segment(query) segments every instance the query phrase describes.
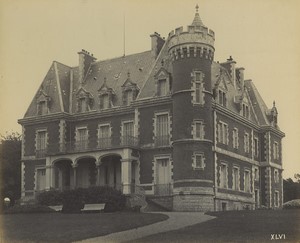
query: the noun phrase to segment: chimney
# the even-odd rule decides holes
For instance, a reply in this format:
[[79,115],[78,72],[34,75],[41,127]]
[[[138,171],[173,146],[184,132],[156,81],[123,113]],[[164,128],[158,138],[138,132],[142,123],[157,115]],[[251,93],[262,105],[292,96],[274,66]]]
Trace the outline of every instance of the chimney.
[[91,65],[96,59],[97,58],[93,57],[94,56],[85,50],[83,48],[79,53],[78,51],[79,57],[79,83],[83,83],[89,68]]
[[154,57],[156,58],[160,52],[165,42],[164,38],[163,38],[156,32],[153,33],[155,34],[150,35],[151,39],[151,51]]
[[237,89],[238,85],[237,85],[238,83],[242,91],[244,87],[244,70],[245,70],[242,66],[241,68],[237,68],[236,71],[236,83],[235,85]]

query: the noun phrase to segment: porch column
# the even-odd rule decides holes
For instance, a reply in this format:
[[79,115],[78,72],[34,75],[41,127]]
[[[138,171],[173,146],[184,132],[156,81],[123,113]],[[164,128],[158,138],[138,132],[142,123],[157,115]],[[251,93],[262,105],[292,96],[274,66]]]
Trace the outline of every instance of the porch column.
[[131,192],[131,180],[132,176],[131,174],[132,160],[130,159],[122,159],[121,162],[121,179],[123,187],[123,194],[130,194]]
[[47,157],[46,160],[45,175],[45,190],[50,190],[51,186],[51,181],[52,171],[51,171],[52,169],[50,157]]
[[100,167],[102,163],[101,161],[96,161],[97,174],[97,178],[96,185],[99,186],[100,186],[100,170],[101,172]]
[[77,168],[78,164],[76,163],[72,163],[73,173],[73,189],[76,189],[76,183],[77,185],[76,179],[77,175],[76,177]]

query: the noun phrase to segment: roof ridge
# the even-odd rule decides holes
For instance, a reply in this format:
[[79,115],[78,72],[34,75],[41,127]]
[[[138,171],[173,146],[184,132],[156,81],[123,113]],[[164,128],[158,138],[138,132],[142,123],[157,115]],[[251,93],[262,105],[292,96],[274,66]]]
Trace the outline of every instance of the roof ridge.
[[58,61],[54,60],[53,62],[54,62],[61,65],[65,66],[71,69],[72,67]]

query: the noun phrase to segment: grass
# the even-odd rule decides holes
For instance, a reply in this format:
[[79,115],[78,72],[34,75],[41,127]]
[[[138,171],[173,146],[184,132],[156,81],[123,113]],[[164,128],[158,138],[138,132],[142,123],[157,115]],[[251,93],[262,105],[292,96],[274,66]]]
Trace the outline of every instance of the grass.
[[178,230],[157,234],[141,239],[134,241],[135,242],[214,242],[274,242],[271,238],[271,234],[285,234],[286,239],[285,242],[299,242],[300,238],[300,210],[258,210],[256,211],[231,211],[210,213],[210,215],[217,216],[215,219]]
[[2,225],[4,232],[4,239],[0,239],[0,242],[71,242],[104,235],[115,232],[122,231],[147,225],[167,219],[169,217],[161,214],[135,213],[121,212],[119,213],[100,213],[78,214],[45,213],[41,214],[12,214],[0,215],[0,224],[2,221]]

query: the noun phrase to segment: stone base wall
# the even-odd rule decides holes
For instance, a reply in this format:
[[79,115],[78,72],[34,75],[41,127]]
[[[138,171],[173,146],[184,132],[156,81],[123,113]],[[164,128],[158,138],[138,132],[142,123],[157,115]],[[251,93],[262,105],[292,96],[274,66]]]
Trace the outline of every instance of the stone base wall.
[[174,195],[173,198],[173,211],[199,211],[203,212],[208,211],[214,211],[214,200],[212,195],[195,195],[189,194],[191,195]]
[[251,210],[255,209],[255,204],[251,203],[252,202],[247,202],[235,201],[220,199],[216,199],[215,204],[216,202],[216,207],[215,211],[220,211],[237,210]]
[[157,196],[153,197],[148,197],[148,200],[150,200],[156,204],[166,209],[171,211],[172,209],[173,211],[173,196]]

